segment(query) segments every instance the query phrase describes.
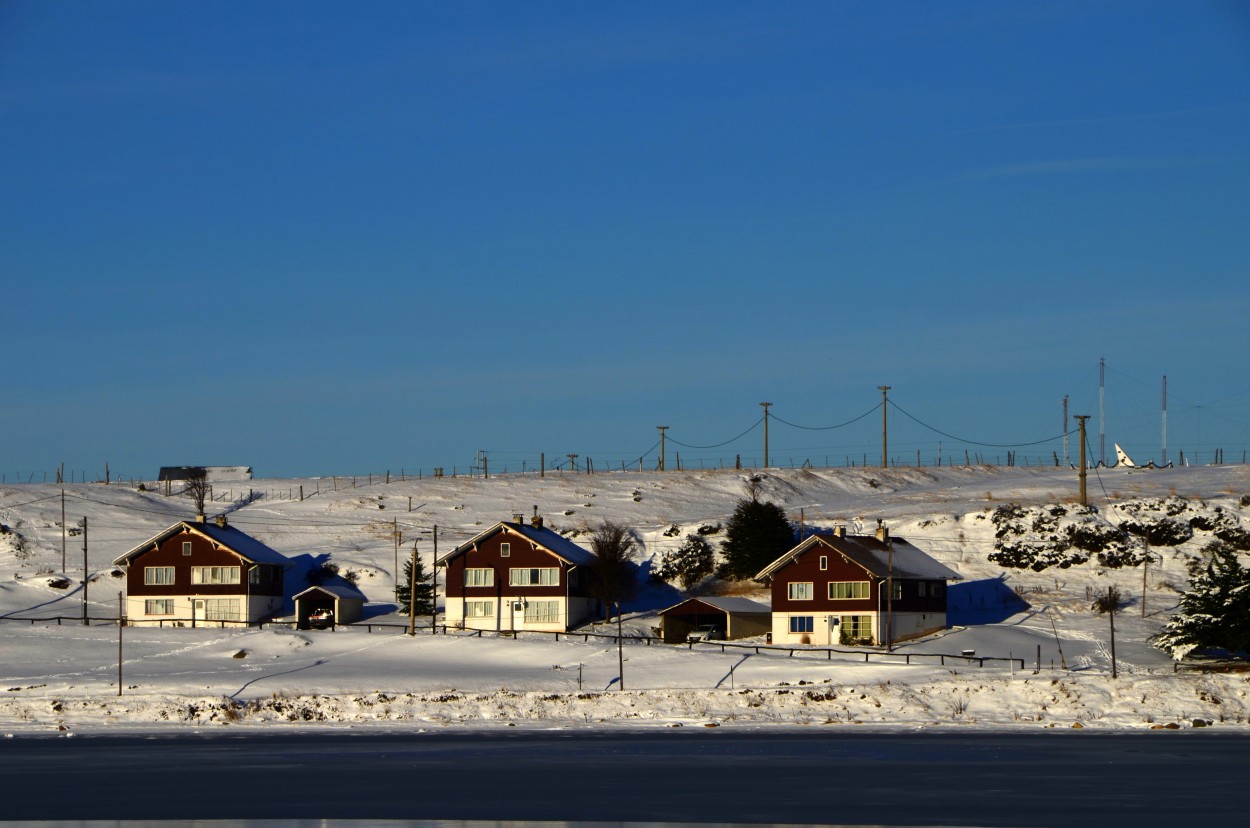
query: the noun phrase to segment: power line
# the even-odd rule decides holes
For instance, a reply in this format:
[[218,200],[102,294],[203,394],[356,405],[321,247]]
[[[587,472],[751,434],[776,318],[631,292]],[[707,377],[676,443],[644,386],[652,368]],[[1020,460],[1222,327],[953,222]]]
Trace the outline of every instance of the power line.
[[750,427],[736,436],[730,439],[718,444],[704,446],[685,444],[671,437],[666,438],[670,441],[687,448],[698,449],[702,450],[722,447],[731,443],[745,436],[756,429],[764,420],[763,416]]
[[1029,442],[997,443],[980,442],[956,436],[936,428],[918,419],[899,406],[893,401],[889,401],[889,405],[907,417],[923,427],[941,435],[962,443],[987,447],[1008,448],[1039,445],[1061,439],[1065,435],[1061,434],[1041,440]]
[[790,426],[805,430],[816,431],[838,429],[850,425],[868,416],[881,408],[882,403],[879,403],[862,414],[848,421],[834,425],[817,427],[799,425],[780,418],[777,414],[771,414],[771,418]]

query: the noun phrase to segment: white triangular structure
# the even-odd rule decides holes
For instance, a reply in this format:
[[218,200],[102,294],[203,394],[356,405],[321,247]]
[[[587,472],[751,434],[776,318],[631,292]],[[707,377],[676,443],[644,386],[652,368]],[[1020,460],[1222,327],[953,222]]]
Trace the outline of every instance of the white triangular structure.
[[1137,466],[1118,444],[1114,444],[1116,453],[1118,466],[1134,467]]

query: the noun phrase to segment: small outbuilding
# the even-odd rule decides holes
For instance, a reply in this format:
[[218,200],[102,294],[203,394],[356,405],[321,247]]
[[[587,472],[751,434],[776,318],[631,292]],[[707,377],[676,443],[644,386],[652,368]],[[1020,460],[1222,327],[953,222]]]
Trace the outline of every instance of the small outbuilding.
[[333,624],[350,624],[360,620],[363,616],[365,597],[359,590],[349,584],[333,584],[312,586],[294,596],[295,613],[298,627],[302,629],[308,627],[309,618],[312,613],[321,610],[328,610],[333,613]]
[[767,634],[772,628],[771,607],[743,597],[704,596],[689,599],[660,612],[663,641],[667,643],[684,643],[689,635],[701,626],[714,625],[717,632],[714,638],[722,640],[732,640]]

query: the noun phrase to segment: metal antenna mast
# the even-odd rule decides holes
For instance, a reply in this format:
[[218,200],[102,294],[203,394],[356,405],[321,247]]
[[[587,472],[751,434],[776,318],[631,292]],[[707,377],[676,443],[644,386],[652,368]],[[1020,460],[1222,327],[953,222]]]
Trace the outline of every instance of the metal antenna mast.
[[1069,395],[1065,395],[1063,399],[1063,426],[1062,430],[1063,438],[1063,457],[1065,466],[1070,466],[1069,449],[1069,429],[1068,425],[1069,419]]
[[1161,465],[1167,466],[1167,378],[1165,374],[1162,379],[1162,461]]
[[1099,462],[1105,466],[1105,357],[1100,357],[1100,377],[1099,410],[1100,447],[1099,458]]

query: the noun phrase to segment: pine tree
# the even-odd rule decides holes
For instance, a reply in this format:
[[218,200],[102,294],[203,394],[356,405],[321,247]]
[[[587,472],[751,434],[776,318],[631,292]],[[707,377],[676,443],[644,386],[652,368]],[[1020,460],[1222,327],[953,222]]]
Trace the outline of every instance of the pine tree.
[[695,585],[713,572],[715,567],[714,551],[711,545],[703,536],[696,534],[688,534],[680,547],[665,552],[662,557],[660,566],[656,573],[658,577],[664,580],[678,579],[683,590],[689,592]]
[[[423,563],[419,555],[415,557],[416,562],[415,581],[416,587],[415,614],[421,616],[432,614],[434,607],[434,588],[430,576],[425,572]],[[409,602],[410,592],[410,584],[413,578],[413,559],[409,558],[404,563],[402,576],[396,592],[400,612],[406,614],[410,612]]]
[[1213,541],[1204,548],[1204,560],[1190,565],[1190,588],[1179,600],[1180,613],[1171,618],[1155,642],[1157,647],[1171,652],[1174,658],[1182,658],[1194,648],[1222,649],[1232,652],[1250,652],[1250,571],[1241,565],[1235,547],[1223,541]]
[[794,546],[794,532],[782,508],[774,503],[752,499],[739,500],[726,528],[726,538],[721,545],[726,560],[721,570],[725,576],[736,579],[749,579]]

